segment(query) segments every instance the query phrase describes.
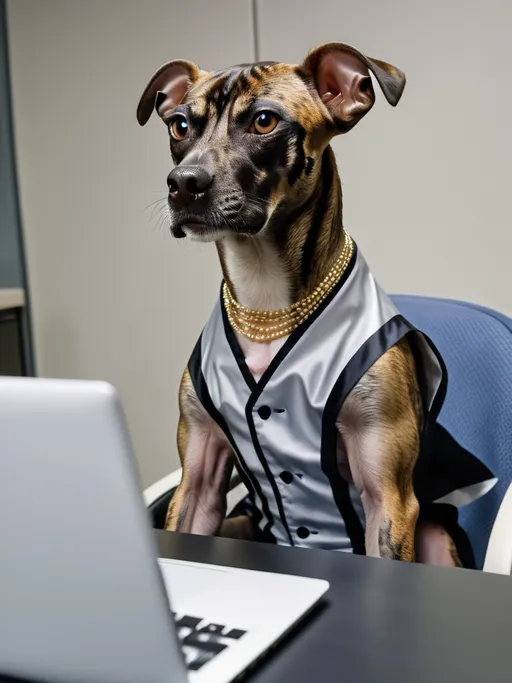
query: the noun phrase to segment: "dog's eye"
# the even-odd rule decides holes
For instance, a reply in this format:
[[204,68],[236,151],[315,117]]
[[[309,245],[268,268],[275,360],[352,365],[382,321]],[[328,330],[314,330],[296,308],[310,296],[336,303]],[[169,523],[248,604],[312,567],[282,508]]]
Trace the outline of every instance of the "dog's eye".
[[188,124],[184,116],[179,115],[175,117],[172,121],[170,127],[171,136],[178,141],[185,139],[188,133]]
[[267,134],[273,131],[276,127],[280,120],[278,116],[272,112],[268,111],[262,111],[254,119],[249,130],[250,133],[261,135]]

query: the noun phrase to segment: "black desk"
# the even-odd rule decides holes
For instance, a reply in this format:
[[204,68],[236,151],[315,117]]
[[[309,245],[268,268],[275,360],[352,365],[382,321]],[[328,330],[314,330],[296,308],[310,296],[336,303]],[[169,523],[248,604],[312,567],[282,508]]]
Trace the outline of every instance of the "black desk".
[[160,532],[156,532],[161,556],[193,561],[307,576],[327,579],[331,584],[326,606],[290,637],[248,677],[252,683],[512,683],[512,578],[458,569],[442,569],[330,552],[276,547],[222,539]]

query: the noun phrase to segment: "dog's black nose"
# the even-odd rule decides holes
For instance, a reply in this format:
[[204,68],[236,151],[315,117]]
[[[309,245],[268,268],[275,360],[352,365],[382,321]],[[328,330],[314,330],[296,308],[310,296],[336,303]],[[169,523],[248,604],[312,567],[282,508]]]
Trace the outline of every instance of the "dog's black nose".
[[195,165],[179,166],[174,168],[168,176],[167,181],[169,189],[169,196],[172,201],[178,205],[183,206],[190,204],[200,195],[206,191],[213,181],[212,177],[203,167]]

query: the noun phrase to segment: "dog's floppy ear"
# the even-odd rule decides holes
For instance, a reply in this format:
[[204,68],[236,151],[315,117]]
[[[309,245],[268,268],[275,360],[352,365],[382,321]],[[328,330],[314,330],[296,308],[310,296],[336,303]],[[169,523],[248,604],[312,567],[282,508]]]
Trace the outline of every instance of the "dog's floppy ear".
[[373,73],[387,100],[394,107],[400,99],[405,86],[405,75],[397,68],[379,60],[369,58],[350,46],[340,43],[329,43],[316,48],[306,58],[301,67],[314,81],[319,94],[340,131],[345,132],[351,129],[371,108],[375,101],[375,94],[369,72]]
[[142,126],[146,124],[155,108],[164,122],[168,123],[171,112],[184,98],[190,85],[197,80],[201,72],[195,63],[182,60],[173,60],[160,68],[153,76],[146,87],[142,95],[137,108],[137,122]]

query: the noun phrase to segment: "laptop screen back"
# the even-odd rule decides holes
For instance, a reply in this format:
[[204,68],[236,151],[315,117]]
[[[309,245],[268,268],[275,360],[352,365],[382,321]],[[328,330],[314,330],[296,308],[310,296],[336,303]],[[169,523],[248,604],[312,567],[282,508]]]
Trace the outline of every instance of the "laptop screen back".
[[18,677],[69,683],[183,683],[187,676],[158,566],[147,512],[144,507],[124,420],[113,389],[105,383],[32,379],[0,378],[0,625],[0,674]]

